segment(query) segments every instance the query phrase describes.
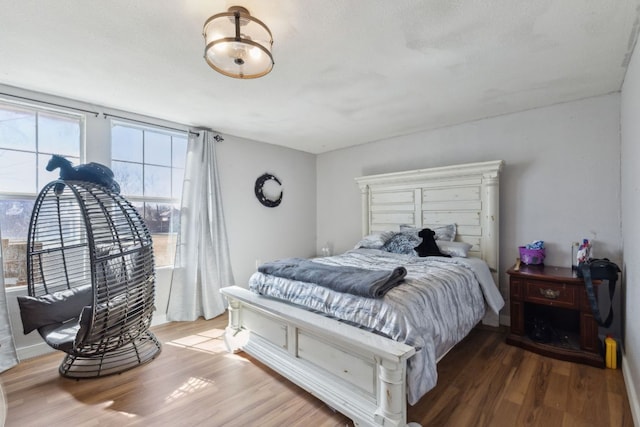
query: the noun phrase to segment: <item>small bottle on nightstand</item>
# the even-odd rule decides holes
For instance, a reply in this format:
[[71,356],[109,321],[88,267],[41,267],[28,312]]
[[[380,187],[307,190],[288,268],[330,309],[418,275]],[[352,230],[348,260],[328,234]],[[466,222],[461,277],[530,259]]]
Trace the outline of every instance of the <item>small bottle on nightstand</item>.
[[572,242],[571,247],[571,263],[572,275],[573,277],[577,277],[577,271],[578,267],[577,260],[577,254],[579,247],[579,242]]

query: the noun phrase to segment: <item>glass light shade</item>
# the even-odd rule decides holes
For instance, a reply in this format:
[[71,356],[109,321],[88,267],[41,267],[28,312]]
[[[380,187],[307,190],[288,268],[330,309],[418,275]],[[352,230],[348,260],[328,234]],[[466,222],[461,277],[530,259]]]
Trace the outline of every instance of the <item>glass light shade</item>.
[[271,33],[264,23],[250,15],[246,9],[238,6],[230,7],[228,12],[217,14],[209,18],[204,24],[203,33],[205,40],[205,60],[213,69],[227,76],[236,78],[247,79],[261,77],[270,72],[274,65],[271,49],[273,41]]

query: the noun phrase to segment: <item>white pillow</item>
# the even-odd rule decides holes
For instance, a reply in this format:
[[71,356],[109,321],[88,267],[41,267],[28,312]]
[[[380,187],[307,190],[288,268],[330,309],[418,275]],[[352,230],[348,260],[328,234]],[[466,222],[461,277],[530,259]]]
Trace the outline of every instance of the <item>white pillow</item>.
[[392,237],[397,233],[393,231],[385,231],[378,233],[374,233],[364,237],[364,238],[355,245],[354,249],[362,248],[373,249],[379,249]]
[[[456,236],[457,228],[456,223],[439,226],[429,227],[422,227],[425,228],[431,228],[431,230],[435,232],[434,240],[450,241],[454,241]],[[401,224],[399,228],[401,232],[410,232],[419,233],[422,229],[416,227],[412,225]]]
[[436,244],[442,253],[454,257],[462,257],[466,258],[468,256],[468,252],[472,246],[471,244],[463,242],[456,242],[440,240],[436,240]]

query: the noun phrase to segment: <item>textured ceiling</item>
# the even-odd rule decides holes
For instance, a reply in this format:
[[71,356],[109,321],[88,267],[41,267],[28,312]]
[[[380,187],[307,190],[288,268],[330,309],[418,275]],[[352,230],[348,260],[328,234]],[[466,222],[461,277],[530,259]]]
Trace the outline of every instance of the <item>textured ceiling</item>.
[[[315,153],[527,109],[619,91],[636,38],[640,0],[282,0],[275,1],[157,0],[111,0],[98,2],[83,0],[1,0],[0,27],[0,83],[195,126],[204,126],[228,134]],[[274,70],[266,76],[255,80],[236,80],[214,72],[203,60],[202,24],[209,16],[239,3],[270,27],[274,37]]]

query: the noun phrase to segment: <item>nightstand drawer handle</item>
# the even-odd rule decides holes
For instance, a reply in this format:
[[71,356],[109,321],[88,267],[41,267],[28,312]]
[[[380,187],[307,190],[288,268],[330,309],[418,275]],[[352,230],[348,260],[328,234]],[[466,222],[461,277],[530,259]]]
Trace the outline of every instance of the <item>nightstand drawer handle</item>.
[[561,292],[559,290],[547,289],[540,289],[540,292],[542,296],[548,299],[557,299],[560,295]]

